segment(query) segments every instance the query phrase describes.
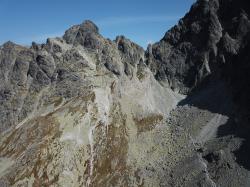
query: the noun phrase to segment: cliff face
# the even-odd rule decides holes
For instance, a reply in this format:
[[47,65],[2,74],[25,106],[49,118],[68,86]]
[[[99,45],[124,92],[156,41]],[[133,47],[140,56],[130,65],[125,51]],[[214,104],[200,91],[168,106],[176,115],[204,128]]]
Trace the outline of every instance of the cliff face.
[[[96,26],[89,20],[80,25],[74,26],[68,30],[62,38],[48,39],[46,44],[38,45],[34,44],[28,49],[9,42],[3,45],[1,49],[1,137],[0,141],[1,173],[1,186],[19,186],[121,186],[142,185],[144,180],[146,184],[154,184],[158,179],[158,174],[145,169],[150,162],[158,162],[159,158],[164,157],[161,153],[165,145],[154,146],[158,141],[166,142],[170,131],[165,125],[165,121],[171,109],[175,107],[182,96],[173,92],[168,88],[164,88],[155,80],[153,75],[145,63],[144,50],[121,35],[114,41],[107,40],[100,35]],[[154,176],[152,180],[146,178],[151,172]],[[140,172],[145,172],[145,179],[140,178]]]
[[250,99],[249,58],[250,22],[248,17],[250,13],[247,1],[225,0],[198,0],[192,7],[189,13],[157,43],[148,47],[147,51],[123,36],[119,36],[113,41],[103,38],[99,33],[97,26],[90,21],[74,26],[67,30],[62,38],[47,39],[46,44],[39,45],[34,43],[28,48],[9,42],[0,47],[0,134],[0,186],[205,186],[250,186],[249,140],[249,109]]
[[[248,16],[249,14],[249,9],[248,2],[245,0],[236,1],[224,0],[201,0],[195,3],[185,17],[181,19],[177,25],[167,32],[162,40],[148,49],[148,55],[152,58],[147,62],[151,65],[151,69],[154,70],[156,78],[174,89],[184,93],[189,92],[205,79],[210,76],[216,74],[227,74],[226,77],[233,80],[232,76],[237,76],[238,73],[236,69],[245,70],[249,64],[247,55],[242,51],[247,51],[249,43],[249,34],[250,24]],[[243,55],[245,59],[241,59]]]

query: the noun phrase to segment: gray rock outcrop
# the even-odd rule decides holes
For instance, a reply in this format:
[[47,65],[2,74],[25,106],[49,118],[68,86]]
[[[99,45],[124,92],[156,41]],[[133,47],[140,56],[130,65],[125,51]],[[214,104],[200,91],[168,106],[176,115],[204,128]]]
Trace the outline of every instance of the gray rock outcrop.
[[32,43],[30,49],[7,41],[0,48],[0,186],[162,186],[183,187],[214,186],[250,186],[250,140],[249,136],[250,110],[250,79],[248,75],[250,68],[249,62],[250,40],[250,9],[247,0],[198,0],[176,26],[169,30],[160,42],[148,46],[146,51],[141,47],[123,36],[119,36],[113,41],[102,37],[98,28],[92,21],[86,21],[67,30],[62,38],[49,38],[45,44]]

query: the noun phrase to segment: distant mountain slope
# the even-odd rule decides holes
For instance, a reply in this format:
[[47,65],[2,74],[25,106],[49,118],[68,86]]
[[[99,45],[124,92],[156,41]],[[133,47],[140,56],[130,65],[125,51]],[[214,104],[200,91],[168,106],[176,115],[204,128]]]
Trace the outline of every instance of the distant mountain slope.
[[45,44],[33,44],[29,49],[9,42],[0,47],[0,186],[91,186],[95,187],[112,186],[188,186],[192,187],[199,186],[250,186],[250,140],[249,136],[250,96],[249,60],[250,44],[250,8],[246,0],[198,0],[178,25],[167,32],[162,40],[148,47],[147,51],[123,36],[119,36],[113,41],[103,38],[99,33],[98,27],[90,21],[86,21],[67,30],[62,38],[48,39]]

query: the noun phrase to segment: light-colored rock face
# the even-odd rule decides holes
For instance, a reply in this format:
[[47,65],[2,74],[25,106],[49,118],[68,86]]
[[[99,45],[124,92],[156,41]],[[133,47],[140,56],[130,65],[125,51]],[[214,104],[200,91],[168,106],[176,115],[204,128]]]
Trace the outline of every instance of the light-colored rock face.
[[[249,9],[243,10],[248,2],[244,0],[238,5],[236,0],[228,2],[219,0],[198,0],[189,13],[159,42],[149,47],[147,53],[139,46],[122,36],[117,37],[115,41],[103,38],[98,32],[98,28],[90,21],[70,28],[62,38],[48,39],[47,43],[40,45],[34,44],[29,49],[9,42],[0,47],[0,187],[38,187],[43,186],[66,187],[134,187],[156,187],[160,186],[181,187],[250,186],[249,141],[249,88],[249,62],[249,33],[250,23],[248,19]],[[186,97],[176,93],[172,90],[190,94]],[[241,97],[235,106],[235,96]],[[228,23],[232,23],[234,28],[228,28]],[[231,9],[235,9],[235,15],[231,13]]]
[[115,42],[107,40],[98,34],[97,30],[88,32],[96,28],[89,22],[68,30],[63,38],[49,39],[46,45],[33,45],[30,50],[10,43],[5,44],[1,50],[0,58],[3,69],[0,76],[3,81],[1,89],[2,105],[1,112],[0,163],[0,186],[62,186],[68,187],[91,186],[95,187],[140,186],[193,186],[199,183],[211,186],[214,182],[209,175],[207,163],[196,151],[199,143],[204,144],[216,135],[218,127],[226,123],[227,117],[194,107],[177,106],[178,102],[183,101],[184,97],[163,86],[155,79],[153,74],[145,62],[143,49],[123,37],[118,37]]
[[[50,39],[45,48],[33,53],[38,55],[38,63],[42,64],[41,72],[46,73],[48,77],[53,77],[46,83],[42,80],[42,84],[35,82],[40,76],[33,77],[29,75],[23,81],[25,92],[25,96],[19,109],[21,114],[25,109],[25,114],[21,115],[19,120],[8,128],[3,130],[0,140],[0,177],[1,185],[12,186],[148,186],[160,184],[163,180],[160,169],[157,165],[151,168],[155,164],[161,164],[164,159],[164,154],[170,148],[163,143],[168,144],[171,139],[171,131],[165,122],[169,113],[183,97],[162,86],[154,79],[153,75],[143,62],[144,54],[139,47],[131,49],[132,57],[118,50],[118,45],[97,35],[106,53],[102,55],[101,49],[93,49],[85,48],[81,45],[70,44],[61,39]],[[125,74],[125,66],[133,67]],[[14,52],[20,54],[24,48],[17,52],[14,46]],[[132,47],[136,44],[126,44]],[[150,170],[155,168],[156,172]],[[122,41],[118,41],[121,46]],[[28,62],[28,66],[33,62]],[[32,88],[37,85],[37,89]],[[27,72],[32,70],[28,68]]]
[[[208,117],[195,118],[200,112],[199,108],[191,119],[182,117],[189,112],[175,107],[181,101],[185,98],[158,83],[149,69],[144,63],[142,54],[139,48],[131,49],[135,44],[129,44],[132,55],[119,51],[117,45],[100,37],[106,51],[104,55],[100,54],[100,49],[91,49],[78,45],[67,44],[63,39],[50,39],[44,49],[38,50],[38,55],[46,56],[38,60],[43,64],[53,61],[54,73],[50,73],[51,79],[45,84],[37,81],[38,77],[28,76],[24,85],[28,87],[19,110],[21,114],[26,111],[25,115],[20,115],[20,120],[16,123],[3,131],[0,140],[1,175],[0,180],[2,186],[105,186],[183,186],[185,180],[189,181],[194,176],[202,176],[207,184],[212,184],[207,172],[203,173],[206,168],[205,162],[194,151],[196,147],[194,142],[208,132],[213,136],[215,131],[210,131],[211,127],[221,125],[217,115],[204,113]],[[187,129],[181,129],[186,126],[177,126],[180,119],[186,120],[190,123]],[[199,130],[188,132],[192,127],[195,129],[204,128],[199,135]],[[115,71],[113,66],[105,66],[105,63],[116,64]],[[205,120],[212,121],[204,127]],[[182,163],[187,163],[181,172]],[[60,52],[50,51],[58,48]],[[130,71],[124,70],[131,65]],[[180,114],[181,118],[174,118]],[[198,121],[192,125],[191,121]],[[45,72],[47,65],[42,70]],[[189,176],[188,170],[192,171]],[[223,115],[219,118],[224,119]]]

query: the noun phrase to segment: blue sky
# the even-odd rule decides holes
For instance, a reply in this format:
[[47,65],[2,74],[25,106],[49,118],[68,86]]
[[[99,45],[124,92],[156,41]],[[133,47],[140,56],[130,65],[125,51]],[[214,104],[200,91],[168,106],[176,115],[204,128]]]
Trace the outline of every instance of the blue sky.
[[33,40],[39,43],[44,42],[49,37],[62,36],[65,30],[69,28],[70,26],[81,23],[85,20],[89,19],[96,23],[99,28],[102,35],[113,40],[118,35],[124,35],[144,47],[146,47],[148,43],[156,42],[162,38],[166,31],[178,22],[179,18],[183,17],[190,8],[192,4],[196,0],[0,0],[0,44],[10,40],[19,44],[30,45]]

